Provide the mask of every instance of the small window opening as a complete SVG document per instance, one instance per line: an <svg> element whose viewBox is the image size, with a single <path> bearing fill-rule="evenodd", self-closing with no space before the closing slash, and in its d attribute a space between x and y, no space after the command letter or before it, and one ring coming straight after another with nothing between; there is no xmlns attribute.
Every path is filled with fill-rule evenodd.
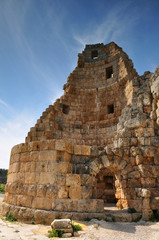
<svg viewBox="0 0 159 240"><path fill-rule="evenodd" d="M98 57L98 51L96 50L94 51L92 51L92 57L91 55L92 59L97 59Z"/></svg>
<svg viewBox="0 0 159 240"><path fill-rule="evenodd" d="M113 67L112 66L107 68L106 69L106 79L113 78Z"/></svg>
<svg viewBox="0 0 159 240"><path fill-rule="evenodd" d="M63 107L62 111L64 114L68 114L69 113L69 109L70 109L68 105L64 105L63 103Z"/></svg>
<svg viewBox="0 0 159 240"><path fill-rule="evenodd" d="M107 106L108 115L109 114L115 113L114 112L114 104L111 104Z"/></svg>

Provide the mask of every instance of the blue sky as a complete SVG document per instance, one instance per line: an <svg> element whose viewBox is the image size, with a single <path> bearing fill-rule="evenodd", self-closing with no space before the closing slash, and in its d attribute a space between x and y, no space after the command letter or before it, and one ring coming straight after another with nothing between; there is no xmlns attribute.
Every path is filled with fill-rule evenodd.
<svg viewBox="0 0 159 240"><path fill-rule="evenodd" d="M159 64L159 0L113 0L109 1L105 0L0 0L0 168L8 168L10 151L12 146L19 143L24 142L27 133L41 115L43 111L59 97L63 94L62 87L66 83L68 75L72 72L76 65L78 53L83 50L85 44L116 42L129 56L133 60L137 73L142 74L148 70L153 72Z"/></svg>

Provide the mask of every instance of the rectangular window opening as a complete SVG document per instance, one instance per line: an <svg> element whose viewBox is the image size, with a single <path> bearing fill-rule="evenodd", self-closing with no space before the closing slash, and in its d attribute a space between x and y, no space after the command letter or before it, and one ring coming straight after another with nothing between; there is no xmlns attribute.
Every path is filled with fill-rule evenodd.
<svg viewBox="0 0 159 240"><path fill-rule="evenodd" d="M71 108L67 105L62 104L64 105L62 107L62 111L64 114L68 114L70 109Z"/></svg>
<svg viewBox="0 0 159 240"><path fill-rule="evenodd" d="M106 79L113 78L113 67L112 66L107 68L106 69Z"/></svg>
<svg viewBox="0 0 159 240"><path fill-rule="evenodd" d="M107 106L107 110L108 114L113 114L114 112L114 104L111 104Z"/></svg>
<svg viewBox="0 0 159 240"><path fill-rule="evenodd" d="M94 60L98 58L98 52L99 51L95 50L93 52L92 50L91 56L93 60L94 58Z"/></svg>

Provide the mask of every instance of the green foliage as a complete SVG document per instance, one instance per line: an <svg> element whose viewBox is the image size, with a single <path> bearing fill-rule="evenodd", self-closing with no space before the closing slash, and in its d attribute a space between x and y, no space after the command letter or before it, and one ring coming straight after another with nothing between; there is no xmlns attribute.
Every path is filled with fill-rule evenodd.
<svg viewBox="0 0 159 240"><path fill-rule="evenodd" d="M7 178L8 170L6 169L0 169L0 183L6 184L7 180Z"/></svg>
<svg viewBox="0 0 159 240"><path fill-rule="evenodd" d="M53 227L52 231L48 231L49 235L48 237L50 238L54 237L58 237L61 238L64 232L58 229L54 229Z"/></svg>
<svg viewBox="0 0 159 240"><path fill-rule="evenodd" d="M60 216L56 216L55 219L61 219L61 217Z"/></svg>
<svg viewBox="0 0 159 240"><path fill-rule="evenodd" d="M0 184L0 193L3 193L1 194L5 193L5 184Z"/></svg>
<svg viewBox="0 0 159 240"><path fill-rule="evenodd" d="M74 232L81 231L82 229L82 227L78 224L72 224L72 227Z"/></svg>
<svg viewBox="0 0 159 240"><path fill-rule="evenodd" d="M32 224L35 224L35 217L33 213L32 216Z"/></svg>
<svg viewBox="0 0 159 240"><path fill-rule="evenodd" d="M127 212L128 210L128 213L134 213L138 212L134 209L136 208L128 208Z"/></svg>
<svg viewBox="0 0 159 240"><path fill-rule="evenodd" d="M13 222L18 220L14 217L12 212L11 212L7 214L6 219L8 221Z"/></svg>

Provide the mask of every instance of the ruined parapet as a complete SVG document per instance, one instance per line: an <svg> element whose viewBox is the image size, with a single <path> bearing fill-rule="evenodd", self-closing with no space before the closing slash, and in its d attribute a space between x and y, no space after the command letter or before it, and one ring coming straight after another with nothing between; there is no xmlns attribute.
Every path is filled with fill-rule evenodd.
<svg viewBox="0 0 159 240"><path fill-rule="evenodd" d="M159 127L159 95L158 91L159 79L158 69L154 73L146 72L142 77L137 74L132 62L121 48L112 42L106 45L102 44L86 45L84 51L78 55L78 64L74 71L70 74L64 87L64 95L46 109L36 124L29 132L25 143L16 146L12 149L5 198L3 205L3 215L11 210L18 219L31 220L31 216L35 215L36 222L45 222L50 223L56 216L71 218L82 219L94 217L104 217L104 201L115 200L119 208L135 208L137 212L141 213L143 218L147 220L155 212L159 211L158 191L159 187ZM103 188L107 188L105 192L98 194Z"/></svg>

